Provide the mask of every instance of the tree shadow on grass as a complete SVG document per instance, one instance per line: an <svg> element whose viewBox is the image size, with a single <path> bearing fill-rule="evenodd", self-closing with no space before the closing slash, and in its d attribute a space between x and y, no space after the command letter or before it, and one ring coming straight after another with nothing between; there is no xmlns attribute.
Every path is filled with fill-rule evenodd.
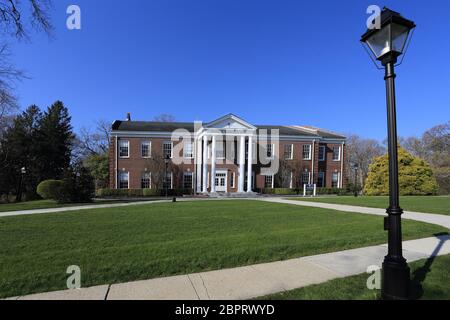
<svg viewBox="0 0 450 320"><path fill-rule="evenodd" d="M433 235L440 240L438 244L430 256L422 267L416 269L413 273L413 277L411 280L410 299L414 300L418 300L423 296L424 292L422 285L431 269L431 267L440 250L441 250L445 242L450 239L449 237L449 233L445 232Z"/></svg>

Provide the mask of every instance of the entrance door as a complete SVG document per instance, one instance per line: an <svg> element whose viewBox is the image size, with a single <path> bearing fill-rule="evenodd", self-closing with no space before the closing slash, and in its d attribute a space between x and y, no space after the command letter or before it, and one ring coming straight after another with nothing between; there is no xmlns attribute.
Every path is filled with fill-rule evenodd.
<svg viewBox="0 0 450 320"><path fill-rule="evenodd" d="M215 183L216 191L219 192L227 192L227 172L216 172Z"/></svg>

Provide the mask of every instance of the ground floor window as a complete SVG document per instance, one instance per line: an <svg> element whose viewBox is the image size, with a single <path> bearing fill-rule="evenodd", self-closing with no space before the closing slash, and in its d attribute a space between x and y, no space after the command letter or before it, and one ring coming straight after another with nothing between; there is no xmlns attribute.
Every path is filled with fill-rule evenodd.
<svg viewBox="0 0 450 320"><path fill-rule="evenodd" d="M231 173L230 180L230 186L231 188L235 188L235 173L233 173L235 172Z"/></svg>
<svg viewBox="0 0 450 320"><path fill-rule="evenodd" d="M129 187L129 172L120 172L119 175L119 189L128 189Z"/></svg>
<svg viewBox="0 0 450 320"><path fill-rule="evenodd" d="M273 188L274 186L274 176L272 175L266 175L265 178L265 188Z"/></svg>
<svg viewBox="0 0 450 320"><path fill-rule="evenodd" d="M193 176L192 172L185 172L183 176L183 188L186 189L192 189L193 185Z"/></svg>
<svg viewBox="0 0 450 320"><path fill-rule="evenodd" d="M332 188L337 188L339 185L339 174L338 172L334 172L332 175Z"/></svg>
<svg viewBox="0 0 450 320"><path fill-rule="evenodd" d="M310 184L310 172L308 171L306 171L302 173L302 184Z"/></svg>
<svg viewBox="0 0 450 320"><path fill-rule="evenodd" d="M166 189L166 188L168 189L172 189L172 172L167 172L167 173L163 182L163 188Z"/></svg>
<svg viewBox="0 0 450 320"><path fill-rule="evenodd" d="M151 173L147 172L144 172L141 177L141 188L144 189L150 189L151 187Z"/></svg>
<svg viewBox="0 0 450 320"><path fill-rule="evenodd" d="M323 172L319 172L318 175L318 187L325 187L325 173Z"/></svg>

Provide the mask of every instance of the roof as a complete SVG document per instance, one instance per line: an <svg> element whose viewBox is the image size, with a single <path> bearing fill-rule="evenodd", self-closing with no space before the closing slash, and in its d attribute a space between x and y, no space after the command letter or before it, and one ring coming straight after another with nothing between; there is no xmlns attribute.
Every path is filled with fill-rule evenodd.
<svg viewBox="0 0 450 320"><path fill-rule="evenodd" d="M172 132L178 129L184 129L194 133L194 122L162 122L140 121L127 121L115 120L112 126L112 131L147 132ZM293 126L271 125L255 125L258 131L261 130L273 130L278 129L281 136L305 136L321 138L340 139L345 139L346 137L338 133L323 129L310 126Z"/></svg>

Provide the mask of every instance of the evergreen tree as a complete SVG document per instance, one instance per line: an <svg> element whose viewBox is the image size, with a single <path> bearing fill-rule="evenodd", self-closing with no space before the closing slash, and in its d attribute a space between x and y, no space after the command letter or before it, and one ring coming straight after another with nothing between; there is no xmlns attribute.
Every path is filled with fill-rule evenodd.
<svg viewBox="0 0 450 320"><path fill-rule="evenodd" d="M36 161L39 150L37 146L37 133L40 120L41 121L42 115L38 107L33 105L28 108L20 115L16 117L11 127L7 129L0 141L0 194L4 194L17 193L21 177L21 168L26 167L26 174L23 175L22 189L28 198L34 198L36 187L40 181L40 174L36 165Z"/></svg>
<svg viewBox="0 0 450 320"><path fill-rule="evenodd" d="M65 171L70 165L72 148L74 139L74 135L72 131L71 120L68 110L61 101L57 101L44 113L39 123L38 135L38 147L39 151L38 160L36 164L39 168L41 181L49 179L60 179Z"/></svg>
<svg viewBox="0 0 450 320"><path fill-rule="evenodd" d="M421 159L413 156L404 149L399 147L398 152L399 176L399 189L400 195L427 195L436 194L438 186L432 170L428 163ZM364 189L365 194L370 195L389 195L389 172L388 153L380 157L376 157L373 162L369 167L369 172Z"/></svg>

